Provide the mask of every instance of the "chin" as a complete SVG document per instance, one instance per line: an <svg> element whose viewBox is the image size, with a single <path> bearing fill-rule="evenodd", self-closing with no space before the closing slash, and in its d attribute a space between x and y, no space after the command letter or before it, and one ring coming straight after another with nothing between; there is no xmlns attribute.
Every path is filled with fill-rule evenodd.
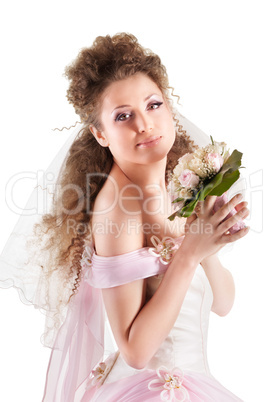
<svg viewBox="0 0 268 402"><path fill-rule="evenodd" d="M161 142L155 147L153 148L148 148L148 149L144 156L148 157L149 160L150 158L151 163L156 162L162 160L167 157L167 155L171 149L174 143L175 139L175 137L171 140L173 141L167 141L167 139L163 137L162 138Z"/></svg>
<svg viewBox="0 0 268 402"><path fill-rule="evenodd" d="M143 157L141 161L142 164L151 164L159 162L166 159L167 155L167 152L165 152L161 151L163 152L154 153L154 154L152 153Z"/></svg>

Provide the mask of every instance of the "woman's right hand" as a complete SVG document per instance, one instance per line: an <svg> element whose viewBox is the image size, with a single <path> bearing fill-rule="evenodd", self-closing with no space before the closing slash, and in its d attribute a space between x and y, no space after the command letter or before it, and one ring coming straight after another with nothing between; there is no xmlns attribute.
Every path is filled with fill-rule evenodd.
<svg viewBox="0 0 268 402"><path fill-rule="evenodd" d="M241 202L242 196L238 194L214 213L213 208L217 196L208 196L205 201L199 203L197 209L197 214L193 213L187 220L185 226L185 238L182 244L181 248L183 252L192 257L199 263L205 258L216 253L225 245L230 242L233 242L245 236L249 230L247 227L233 234L228 233L229 229L236 223L244 219L249 215L249 211L247 207L247 202ZM236 214L225 220L230 211L235 208L237 210Z"/></svg>

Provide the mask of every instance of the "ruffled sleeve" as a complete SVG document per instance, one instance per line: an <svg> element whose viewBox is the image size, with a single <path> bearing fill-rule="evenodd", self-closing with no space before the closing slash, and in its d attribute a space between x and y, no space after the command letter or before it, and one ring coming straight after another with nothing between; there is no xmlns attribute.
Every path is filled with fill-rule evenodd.
<svg viewBox="0 0 268 402"><path fill-rule="evenodd" d="M180 246L184 238L184 235L175 239L168 237L163 238L161 242L155 235L153 241L154 247L144 247L131 252L115 256L105 257L97 255L93 246L85 250L84 260L90 261L89 266L85 266L86 278L90 285L96 288L107 288L122 285L136 280L143 279L159 274L163 274L166 270L168 264L171 260L173 252Z"/></svg>

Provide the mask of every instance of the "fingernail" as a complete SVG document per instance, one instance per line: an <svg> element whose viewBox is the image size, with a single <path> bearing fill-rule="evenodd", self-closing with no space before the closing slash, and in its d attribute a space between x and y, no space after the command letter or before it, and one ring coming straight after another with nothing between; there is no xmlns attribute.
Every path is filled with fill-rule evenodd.
<svg viewBox="0 0 268 402"><path fill-rule="evenodd" d="M241 200L243 197L241 193L240 192L237 196L237 200Z"/></svg>

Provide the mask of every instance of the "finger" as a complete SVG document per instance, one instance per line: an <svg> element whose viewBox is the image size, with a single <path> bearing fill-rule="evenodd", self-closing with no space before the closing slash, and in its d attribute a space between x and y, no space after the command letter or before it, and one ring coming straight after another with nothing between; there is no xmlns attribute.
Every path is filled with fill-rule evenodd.
<svg viewBox="0 0 268 402"><path fill-rule="evenodd" d="M246 218L249 214L249 210L246 208L242 208L241 210L229 218L225 220L218 226L219 230L223 233L227 232L228 230L238 222L240 222Z"/></svg>
<svg viewBox="0 0 268 402"><path fill-rule="evenodd" d="M207 196L205 200L205 206L208 211L208 212L212 212L214 204L217 198L217 196Z"/></svg>
<svg viewBox="0 0 268 402"><path fill-rule="evenodd" d="M249 232L250 228L251 227L246 227L233 234L224 234L222 238L222 239L224 243L228 243L233 242L242 238Z"/></svg>
<svg viewBox="0 0 268 402"><path fill-rule="evenodd" d="M187 218L186 224L189 225L195 220L197 219L197 215L194 213L193 212L191 216Z"/></svg>
<svg viewBox="0 0 268 402"><path fill-rule="evenodd" d="M185 223L184 228L185 233L187 233L190 229L190 225L197 219L197 215L195 213L191 213L193 214L189 217L187 219Z"/></svg>
<svg viewBox="0 0 268 402"><path fill-rule="evenodd" d="M194 210L195 213L197 217L201 214L202 214L204 206L203 205L204 203L200 201L196 204L196 206Z"/></svg>
<svg viewBox="0 0 268 402"><path fill-rule="evenodd" d="M235 210L238 212L243 208L247 207L248 203L249 202L244 201L240 203L235 206Z"/></svg>
<svg viewBox="0 0 268 402"><path fill-rule="evenodd" d="M214 219L219 221L219 222L223 221L226 217L232 210L233 209L235 209L235 206L238 205L242 198L242 196L243 195L239 194L235 196L231 199L231 200L221 207L214 215Z"/></svg>

